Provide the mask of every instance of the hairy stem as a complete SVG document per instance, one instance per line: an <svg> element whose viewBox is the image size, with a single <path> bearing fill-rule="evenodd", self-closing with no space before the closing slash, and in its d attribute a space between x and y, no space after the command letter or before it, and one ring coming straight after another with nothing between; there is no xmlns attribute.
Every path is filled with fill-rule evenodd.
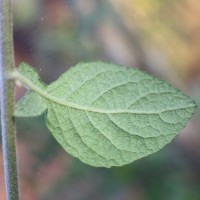
<svg viewBox="0 0 200 200"><path fill-rule="evenodd" d="M13 47L12 19L12 9L11 0L0 0L0 75L1 97L1 114L2 136L2 144L3 150L4 168L5 180L6 192L6 196L7 200L19 200L18 184L17 169L16 158L15 135L15 125L13 120L14 102L14 84L13 80L8 79L7 76L9 74L14 70Z"/></svg>

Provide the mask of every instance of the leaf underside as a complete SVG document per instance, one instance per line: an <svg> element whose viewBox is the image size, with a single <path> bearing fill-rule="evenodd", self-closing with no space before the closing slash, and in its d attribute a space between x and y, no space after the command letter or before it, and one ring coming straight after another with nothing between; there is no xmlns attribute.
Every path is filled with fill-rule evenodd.
<svg viewBox="0 0 200 200"><path fill-rule="evenodd" d="M16 109L14 115L22 117L37 116L47 110L46 123L48 128L65 150L85 163L94 166L103 167L120 166L126 164L155 152L171 141L185 125L194 112L196 105L189 97L165 82L133 68L128 68L100 62L94 62L92 63L80 63L63 74L54 82L47 86L40 82L39 77L34 70L24 63L18 68L18 79L28 87L31 91L17 103Z"/></svg>

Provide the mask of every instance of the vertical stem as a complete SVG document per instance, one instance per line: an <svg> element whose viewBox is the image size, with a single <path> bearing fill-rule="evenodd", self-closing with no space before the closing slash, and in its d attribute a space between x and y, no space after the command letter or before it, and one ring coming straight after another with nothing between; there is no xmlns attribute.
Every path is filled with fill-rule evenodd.
<svg viewBox="0 0 200 200"><path fill-rule="evenodd" d="M16 159L15 136L15 126L13 118L14 102L14 84L13 80L8 79L7 77L14 69L13 41L12 20L12 4L11 0L0 0L0 79L1 99L0 104L1 102L1 114L2 136L3 157L4 161L4 170L5 178L6 194L7 200L19 200L18 185L17 168Z"/></svg>

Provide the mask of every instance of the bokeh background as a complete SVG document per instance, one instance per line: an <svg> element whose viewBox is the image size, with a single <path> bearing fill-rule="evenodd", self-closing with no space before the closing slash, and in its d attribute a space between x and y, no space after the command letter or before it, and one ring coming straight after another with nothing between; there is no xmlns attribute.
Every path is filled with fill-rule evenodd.
<svg viewBox="0 0 200 200"><path fill-rule="evenodd" d="M13 0L14 8L14 31L15 61L17 67L23 60L37 68L44 82L49 83L57 79L59 75L70 67L81 61L90 61L101 60L132 67L136 67L167 81L192 97L200 106L200 0L194 0ZM28 119L16 119L17 127L17 150L20 184L21 200L200 200L200 112L198 108L196 113L179 135L171 143L157 153L122 167L108 169L91 167L72 157L62 149L46 128L44 116ZM0 200L5 200L3 177L3 168L2 153L0 149ZM16 101L26 92L24 88L16 87Z"/></svg>

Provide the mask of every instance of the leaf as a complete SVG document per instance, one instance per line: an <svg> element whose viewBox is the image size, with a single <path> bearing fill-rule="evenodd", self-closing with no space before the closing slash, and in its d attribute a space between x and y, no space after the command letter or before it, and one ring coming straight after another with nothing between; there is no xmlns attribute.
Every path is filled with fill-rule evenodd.
<svg viewBox="0 0 200 200"><path fill-rule="evenodd" d="M80 63L65 73L61 75L59 79L44 88L42 83L35 79L27 78L25 71L31 71L28 65L23 65L19 67L19 71L14 73L16 78L44 99L47 109L47 126L57 140L67 152L83 161L83 162L94 166L103 167L120 166L126 164L155 152L171 141L185 125L195 110L196 104L187 96L167 83L138 70L100 62L92 63ZM21 107L19 101L17 109ZM29 108L29 104L27 101L27 108Z"/></svg>
<svg viewBox="0 0 200 200"><path fill-rule="evenodd" d="M38 116L43 114L47 108L46 105L45 99L36 93L32 91L30 92L29 92L23 97L20 100L17 104L15 108L14 116L21 117L33 117Z"/></svg>
<svg viewBox="0 0 200 200"><path fill-rule="evenodd" d="M33 117L37 116L42 115L47 108L46 105L45 99L40 95L35 92L31 91L30 91L23 97L20 100L15 107L14 116L21 117ZM28 64L24 63L22 63L18 69L18 71L24 78L28 80L33 84L43 90L47 89L46 88L46 85L40 81L40 78L36 71L30 66Z"/></svg>
<svg viewBox="0 0 200 200"><path fill-rule="evenodd" d="M18 68L18 72L26 79L32 82L32 84L34 84L36 86L40 87L42 89L46 89L46 85L40 81L40 78L38 74L35 69L26 63L21 63L20 67Z"/></svg>

